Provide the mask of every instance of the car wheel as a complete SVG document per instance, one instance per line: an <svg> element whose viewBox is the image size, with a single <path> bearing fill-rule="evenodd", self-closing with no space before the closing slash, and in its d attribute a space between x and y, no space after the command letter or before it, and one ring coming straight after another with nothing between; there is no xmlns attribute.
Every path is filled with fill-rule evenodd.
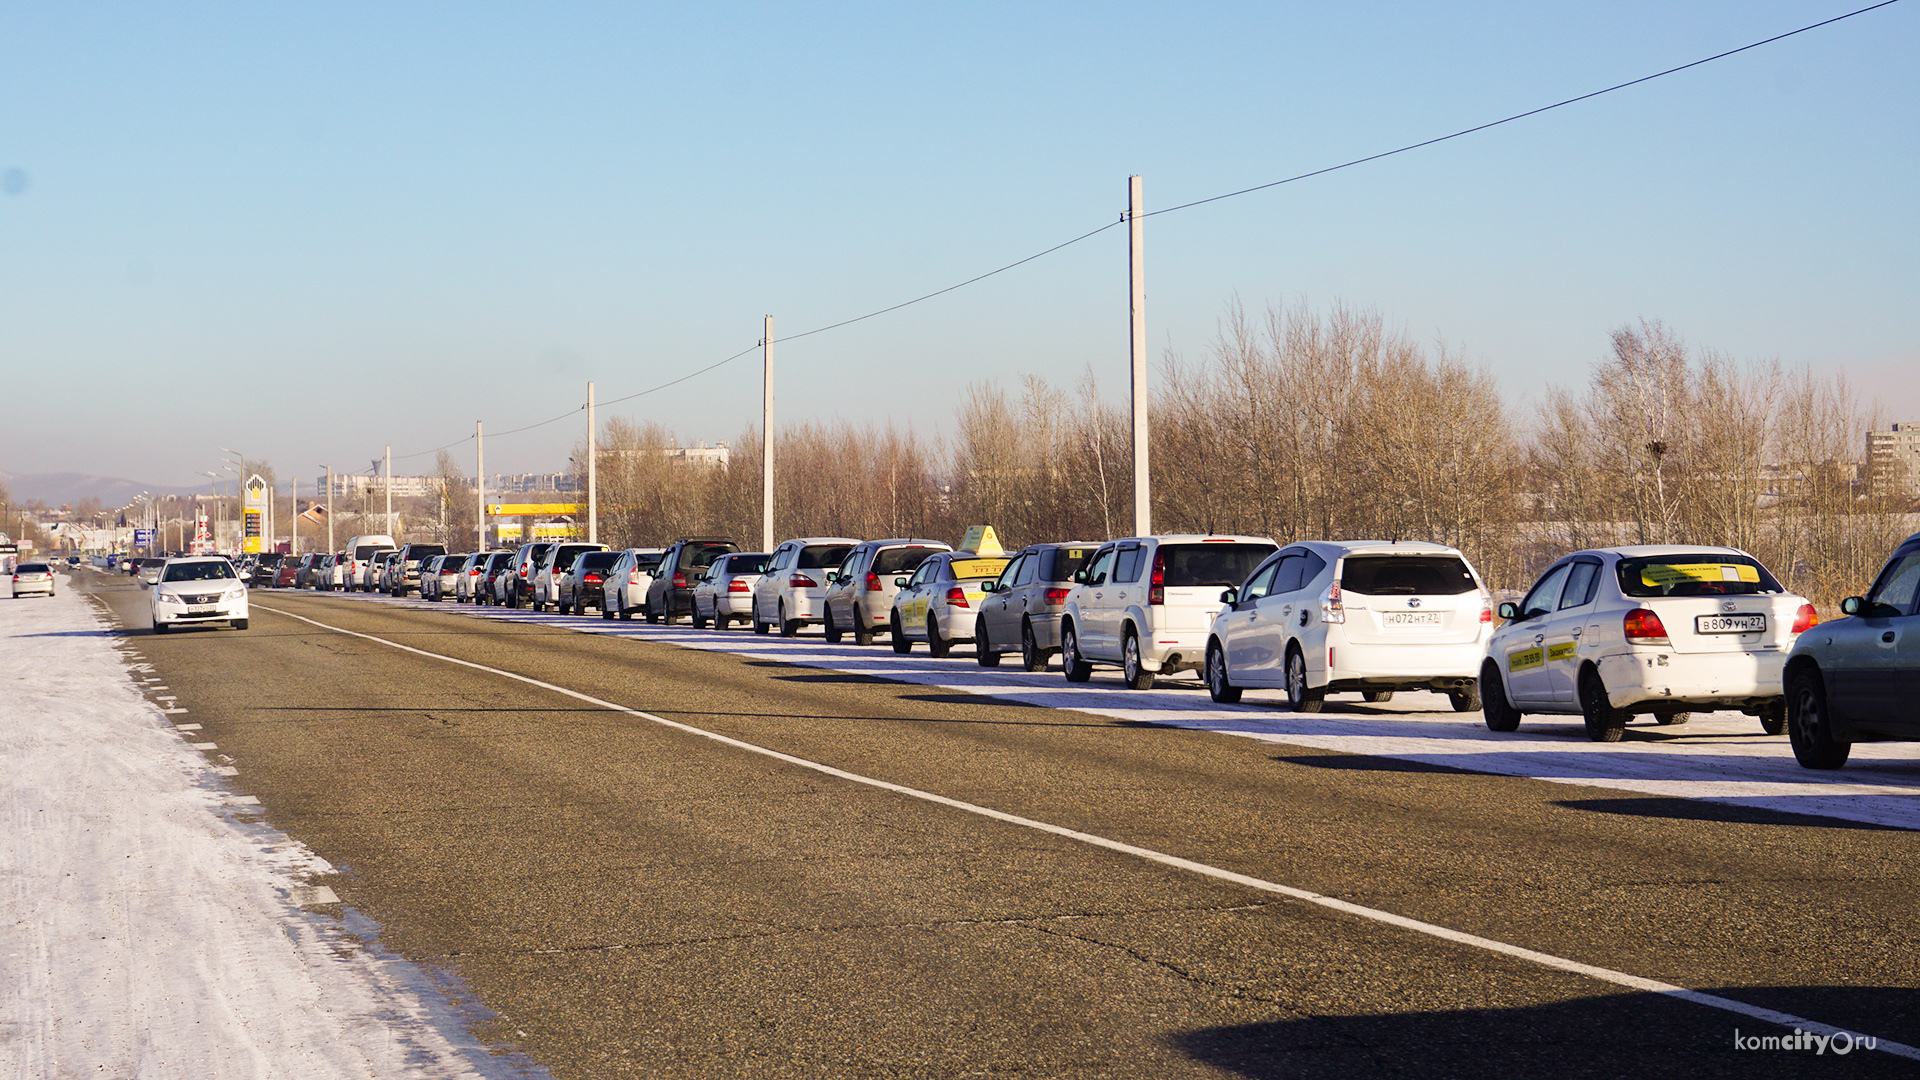
<svg viewBox="0 0 1920 1080"><path fill-rule="evenodd" d="M927 618L928 647L931 655L937 658L944 658L948 656L951 650L951 643L942 637L936 616L933 612L929 611Z"/></svg>
<svg viewBox="0 0 1920 1080"><path fill-rule="evenodd" d="M985 621L982 617L976 619L975 638L976 658L979 666L991 668L1000 666L1002 656L991 648Z"/></svg>
<svg viewBox="0 0 1920 1080"><path fill-rule="evenodd" d="M1122 658L1123 680L1129 688L1139 690L1149 690L1154 686L1155 674L1145 669L1142 661L1141 650L1137 632L1129 628L1123 641Z"/></svg>
<svg viewBox="0 0 1920 1080"><path fill-rule="evenodd" d="M1852 743L1834 739L1823 679L1817 670L1809 666L1796 671L1790 679L1786 696L1788 732L1795 757L1802 766L1811 769L1838 769L1848 760Z"/></svg>
<svg viewBox="0 0 1920 1080"><path fill-rule="evenodd" d="M713 621L714 630L723 631L727 630L731 621L730 617L727 613L716 611Z"/></svg>
<svg viewBox="0 0 1920 1080"><path fill-rule="evenodd" d="M605 620L611 620L615 618L615 612L612 607L603 603L601 607L601 617Z"/></svg>
<svg viewBox="0 0 1920 1080"><path fill-rule="evenodd" d="M1470 684L1446 692L1453 711L1463 713L1478 711L1482 709L1481 693L1478 684Z"/></svg>
<svg viewBox="0 0 1920 1080"><path fill-rule="evenodd" d="M1479 681L1478 693L1481 700L1484 720L1490 730L1498 732L1511 732L1517 729L1522 719L1522 713L1511 705L1505 693L1496 664L1490 661L1483 665Z"/></svg>
<svg viewBox="0 0 1920 1080"><path fill-rule="evenodd" d="M874 642L875 634L871 627L866 625L864 618L856 607L853 613L853 624L852 635L855 645L862 647L871 646Z"/></svg>
<svg viewBox="0 0 1920 1080"><path fill-rule="evenodd" d="M771 624L763 622L758 617L756 604L755 612L752 617L753 627L755 634L765 635L770 633L772 628Z"/></svg>
<svg viewBox="0 0 1920 1080"><path fill-rule="evenodd" d="M1216 643L1209 646L1206 662L1206 674L1210 697L1215 703L1230 704L1240 702L1242 695L1242 689L1234 686L1229 681L1223 649Z"/></svg>
<svg viewBox="0 0 1920 1080"><path fill-rule="evenodd" d="M896 654L905 655L911 652L912 643L905 635L903 626L896 611L891 620L890 637L892 649Z"/></svg>
<svg viewBox="0 0 1920 1080"><path fill-rule="evenodd" d="M788 619L783 601L777 609L781 636L791 638L796 636L803 624L802 620L794 619Z"/></svg>
<svg viewBox="0 0 1920 1080"><path fill-rule="evenodd" d="M1785 698L1767 707L1758 717L1763 731L1767 736L1777 736L1785 733L1787 721Z"/></svg>
<svg viewBox="0 0 1920 1080"><path fill-rule="evenodd" d="M1602 678L1594 669L1589 668L1581 674L1579 684L1579 698L1589 739L1596 742L1617 742L1622 738L1629 713L1611 706Z"/></svg>
<svg viewBox="0 0 1920 1080"><path fill-rule="evenodd" d="M241 631L247 630L249 625L249 620L245 618L237 619L231 621L231 625L233 629Z"/></svg>
<svg viewBox="0 0 1920 1080"><path fill-rule="evenodd" d="M1047 655L1038 645L1030 620L1023 620L1021 644L1022 663L1025 670L1029 672L1043 671L1047 663Z"/></svg>
<svg viewBox="0 0 1920 1080"><path fill-rule="evenodd" d="M841 642L843 636L830 606L826 610L824 621L824 630L825 640L831 644L837 644Z"/></svg>
<svg viewBox="0 0 1920 1080"><path fill-rule="evenodd" d="M1683 711L1657 712L1653 717L1658 724L1668 726L1686 725L1692 718L1692 713ZM1784 717L1781 718L1780 725L1767 733L1776 735L1784 732ZM1767 722L1763 716L1762 723L1764 728Z"/></svg>
<svg viewBox="0 0 1920 1080"><path fill-rule="evenodd" d="M171 628L166 624L155 622L152 627L154 634L165 634L169 632Z"/></svg>
<svg viewBox="0 0 1920 1080"><path fill-rule="evenodd" d="M631 621L633 615L634 609L630 607L624 606L624 601L622 605L619 609L618 616L622 621Z"/></svg>
<svg viewBox="0 0 1920 1080"><path fill-rule="evenodd" d="M1286 686L1289 708L1294 712L1317 713L1323 709L1325 693L1324 689L1315 690L1309 686L1302 652L1296 646L1289 649L1285 663Z"/></svg>
<svg viewBox="0 0 1920 1080"><path fill-rule="evenodd" d="M1392 701L1395 692L1391 690L1379 690L1377 691L1363 691L1362 695L1365 702L1372 703L1383 703Z"/></svg>
<svg viewBox="0 0 1920 1080"><path fill-rule="evenodd" d="M659 624L659 616L653 610L650 605L643 606L642 610L645 621L650 624Z"/></svg>
<svg viewBox="0 0 1920 1080"><path fill-rule="evenodd" d="M698 611L697 602L693 610L691 618L692 625L696 629L703 630L707 628L708 620Z"/></svg>
<svg viewBox="0 0 1920 1080"><path fill-rule="evenodd" d="M1077 631L1069 625L1063 628L1061 653L1063 670L1066 680L1073 683L1085 683L1091 678L1092 664L1082 658L1078 648Z"/></svg>

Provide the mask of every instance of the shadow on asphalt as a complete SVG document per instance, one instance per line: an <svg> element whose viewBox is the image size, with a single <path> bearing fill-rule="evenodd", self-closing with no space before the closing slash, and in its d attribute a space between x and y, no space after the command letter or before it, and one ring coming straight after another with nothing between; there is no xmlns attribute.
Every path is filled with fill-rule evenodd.
<svg viewBox="0 0 1920 1080"><path fill-rule="evenodd" d="M1709 802L1687 799L1651 797L1562 801L1556 805L1571 809L1622 816L1720 823L1774 825L1796 828L1816 828L1900 832L1912 831L1897 826L1802 814L1728 802ZM1920 1073L1920 1063L1916 1063L1916 1073Z"/></svg>
<svg viewBox="0 0 1920 1080"><path fill-rule="evenodd" d="M1434 773L1460 775L1488 775L1482 771L1406 759L1332 753L1322 755L1274 756L1274 761L1323 769L1343 771L1409 773Z"/></svg>
<svg viewBox="0 0 1920 1080"><path fill-rule="evenodd" d="M1913 1077L1920 1063L1855 1044L1843 1055L1832 1042L1825 1051L1745 1045L1748 1039L1792 1037L1793 1029L1648 992L1585 998L1526 1008L1319 1017L1196 1030L1173 1037L1174 1047L1197 1061L1252 1080L1350 1080L1354 1077L1556 1078L1685 1077L1694 1080L1719 1077ZM1850 1033L1914 1044L1920 991L1905 987L1744 987L1704 992L1842 1027ZM1845 1027L1848 1019L1866 1025L1863 1031Z"/></svg>

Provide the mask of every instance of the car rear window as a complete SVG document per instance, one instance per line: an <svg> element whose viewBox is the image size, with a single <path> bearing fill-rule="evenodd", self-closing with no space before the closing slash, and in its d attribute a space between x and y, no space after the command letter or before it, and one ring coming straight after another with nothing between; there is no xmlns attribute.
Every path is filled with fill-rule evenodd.
<svg viewBox="0 0 1920 1080"><path fill-rule="evenodd" d="M974 580L996 578L1003 572L1011 560L1004 557L979 557L977 558L955 558L949 562L953 580Z"/></svg>
<svg viewBox="0 0 1920 1080"><path fill-rule="evenodd" d="M1162 583L1167 587L1236 586L1244 581L1259 564L1276 550L1275 545L1252 543L1224 542L1204 542L1181 544L1161 544L1155 554L1164 571Z"/></svg>
<svg viewBox="0 0 1920 1080"><path fill-rule="evenodd" d="M605 551L588 552L580 561L580 568L584 570L589 569L604 570L609 567L621 557L621 552Z"/></svg>
<svg viewBox="0 0 1920 1080"><path fill-rule="evenodd" d="M366 560L382 549L381 545L363 545L358 547L354 551L353 556L355 560Z"/></svg>
<svg viewBox="0 0 1920 1080"><path fill-rule="evenodd" d="M49 567L43 563L21 563L16 568L16 573L50 573Z"/></svg>
<svg viewBox="0 0 1920 1080"><path fill-rule="evenodd" d="M163 580L168 582L230 579L235 576L230 565L223 560L202 562L175 563L165 568Z"/></svg>
<svg viewBox="0 0 1920 1080"><path fill-rule="evenodd" d="M1072 581L1074 573L1083 567L1094 551L1094 547L1064 547L1053 549L1050 562L1042 562L1041 575L1045 581L1060 583Z"/></svg>
<svg viewBox="0 0 1920 1080"><path fill-rule="evenodd" d="M831 544L827 545L811 545L802 549L795 569L828 569L837 568L854 546L850 544Z"/></svg>
<svg viewBox="0 0 1920 1080"><path fill-rule="evenodd" d="M731 574L752 574L764 572L767 556L759 553L731 555L727 559L724 571Z"/></svg>
<svg viewBox="0 0 1920 1080"><path fill-rule="evenodd" d="M883 548L877 552L870 572L881 575L911 574L928 558L944 549L922 545Z"/></svg>
<svg viewBox="0 0 1920 1080"><path fill-rule="evenodd" d="M1765 568L1749 556L1726 554L1700 553L1622 559L1617 565L1617 575L1623 595L1635 598L1672 596L1739 595L1783 592L1783 588Z"/></svg>
<svg viewBox="0 0 1920 1080"><path fill-rule="evenodd" d="M1458 595L1478 590L1478 586L1464 560L1455 556L1407 555L1356 555L1346 557L1341 572L1341 586L1343 590L1374 596L1409 595Z"/></svg>
<svg viewBox="0 0 1920 1080"><path fill-rule="evenodd" d="M635 569L642 572L653 572L658 568L663 558L663 553L654 553L652 554L640 554L635 556Z"/></svg>
<svg viewBox="0 0 1920 1080"><path fill-rule="evenodd" d="M712 565L714 561L723 555L731 553L734 549L732 545L720 543L689 543L682 549L680 562L685 569L703 569Z"/></svg>

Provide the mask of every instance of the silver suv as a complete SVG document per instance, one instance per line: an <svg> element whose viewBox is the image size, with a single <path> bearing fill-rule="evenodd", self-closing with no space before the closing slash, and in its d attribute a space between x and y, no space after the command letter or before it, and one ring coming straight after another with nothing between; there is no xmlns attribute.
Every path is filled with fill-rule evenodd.
<svg viewBox="0 0 1920 1080"><path fill-rule="evenodd" d="M1019 551L997 580L988 584L976 622L975 647L980 666L997 667L1004 652L1019 651L1025 671L1044 671L1049 657L1058 652L1061 617L1075 574L1100 545L1096 542L1034 544Z"/></svg>
<svg viewBox="0 0 1920 1080"><path fill-rule="evenodd" d="M1239 584L1279 546L1265 537L1197 534L1122 538L1101 546L1084 569L1076 571L1061 622L1061 652L1065 676L1070 683L1087 681L1095 663L1121 666L1126 684L1133 689L1151 689L1156 675L1201 668L1212 620L1222 607L1222 590Z"/></svg>

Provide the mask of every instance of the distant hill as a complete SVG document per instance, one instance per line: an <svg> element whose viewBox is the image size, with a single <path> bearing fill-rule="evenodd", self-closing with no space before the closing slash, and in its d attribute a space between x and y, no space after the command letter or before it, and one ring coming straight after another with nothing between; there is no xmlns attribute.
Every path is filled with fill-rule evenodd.
<svg viewBox="0 0 1920 1080"><path fill-rule="evenodd" d="M154 495L190 494L206 490L205 486L197 488L163 486L126 479L69 472L23 474L0 473L0 483L4 483L15 500L22 502L39 500L53 507L74 504L88 498L94 498L110 508L125 504L144 491Z"/></svg>

